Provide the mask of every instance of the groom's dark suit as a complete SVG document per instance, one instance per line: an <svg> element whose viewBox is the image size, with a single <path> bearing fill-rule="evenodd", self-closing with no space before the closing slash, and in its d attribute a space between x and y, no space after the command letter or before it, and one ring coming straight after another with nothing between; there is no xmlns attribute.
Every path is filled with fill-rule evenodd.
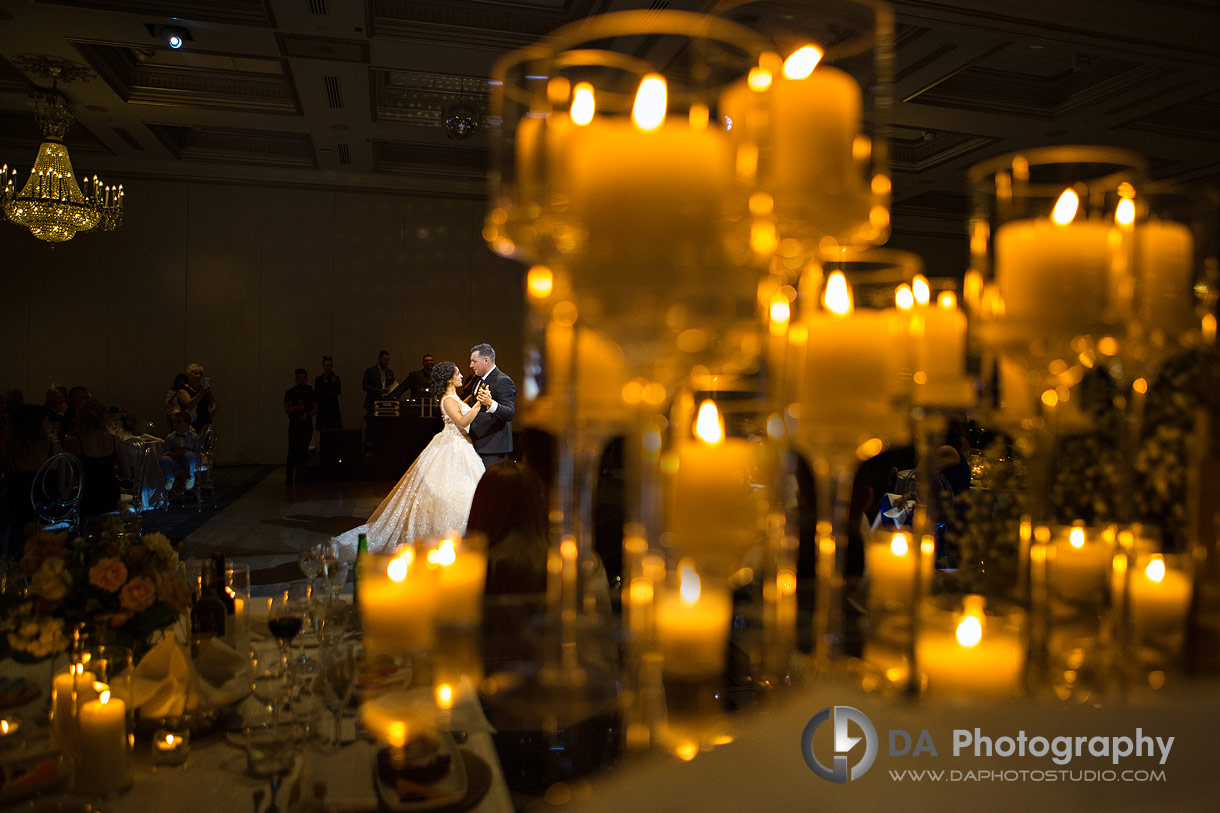
<svg viewBox="0 0 1220 813"><path fill-rule="evenodd" d="M511 421L515 411L516 386L510 377L495 366L482 381L488 385L492 399L497 403L496 412L481 411L469 425L469 434L477 451L486 466L501 460L508 459L513 449Z"/></svg>

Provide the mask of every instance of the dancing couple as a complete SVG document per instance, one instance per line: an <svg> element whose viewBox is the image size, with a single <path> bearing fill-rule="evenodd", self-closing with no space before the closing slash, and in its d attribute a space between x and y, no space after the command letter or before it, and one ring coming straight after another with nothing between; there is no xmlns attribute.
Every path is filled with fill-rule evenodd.
<svg viewBox="0 0 1220 813"><path fill-rule="evenodd" d="M511 423L515 408L516 384L496 366L494 349L486 343L473 346L468 366L476 378L474 403L468 406L457 393L463 384L463 375L454 362L441 361L432 368L431 392L440 395L443 426L365 523L334 539L342 557L354 558L359 534L366 533L369 553L388 552L400 543L423 537L437 537L454 528L461 533L465 529L474 491L487 465L509 458L513 449Z"/></svg>

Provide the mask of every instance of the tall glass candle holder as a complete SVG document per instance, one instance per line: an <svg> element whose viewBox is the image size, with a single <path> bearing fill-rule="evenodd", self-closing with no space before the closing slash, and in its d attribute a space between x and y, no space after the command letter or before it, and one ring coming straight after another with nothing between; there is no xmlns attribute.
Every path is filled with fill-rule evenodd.
<svg viewBox="0 0 1220 813"><path fill-rule="evenodd" d="M769 216L779 257L811 256L826 236L845 244L883 243L889 234L890 183L886 139L892 103L893 17L889 4L872 0L821 0L815 4L796 0L719 0L708 11L751 28L767 40L769 80L761 91L744 81L727 90L721 104L735 131L758 140L757 187L774 202Z"/></svg>
<svg viewBox="0 0 1220 813"><path fill-rule="evenodd" d="M868 248L835 247L827 249L819 263L811 264L800 284L801 310L798 323L791 328L793 351L804 357L797 402L787 407L788 414L798 415L794 444L812 461L816 488L817 593L814 616L815 660L823 667L842 652L843 630L842 607L851 484L857 463L881 452L887 443L907 443L911 436L908 313L897 306L913 275L923 266L913 254Z"/></svg>

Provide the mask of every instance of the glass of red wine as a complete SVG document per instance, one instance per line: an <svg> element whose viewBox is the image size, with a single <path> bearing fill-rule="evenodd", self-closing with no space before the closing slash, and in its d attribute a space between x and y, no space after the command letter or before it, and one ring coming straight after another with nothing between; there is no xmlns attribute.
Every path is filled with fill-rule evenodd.
<svg viewBox="0 0 1220 813"><path fill-rule="evenodd" d="M287 675L292 641L298 636L308 615L311 595L311 584L306 581L295 581L287 584L284 588L273 595L268 618L268 627L279 644L281 660L284 671Z"/></svg>

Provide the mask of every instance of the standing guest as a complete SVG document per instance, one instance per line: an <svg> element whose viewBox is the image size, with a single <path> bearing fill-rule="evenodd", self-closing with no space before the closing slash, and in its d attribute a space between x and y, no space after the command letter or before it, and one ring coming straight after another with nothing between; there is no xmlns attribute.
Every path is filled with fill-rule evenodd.
<svg viewBox="0 0 1220 813"><path fill-rule="evenodd" d="M303 368L298 368L295 372L295 384L284 393L284 410L288 418L288 448L285 483L289 486L293 484L295 471L297 479L303 479L309 446L313 432L313 419L318 410L313 388L309 386L307 371Z"/></svg>
<svg viewBox="0 0 1220 813"><path fill-rule="evenodd" d="M325 354L322 358L323 375L316 377L314 384L314 395L318 406L317 419L317 427L319 431L327 429L342 429L342 421L338 397L341 393L341 381L339 376L333 372L333 360L331 356Z"/></svg>
<svg viewBox="0 0 1220 813"><path fill-rule="evenodd" d="M422 369L414 371L408 374L404 387L411 398L418 400L428 397L432 397L431 386L431 379L432 371L435 365L435 360L433 354L425 354L422 358Z"/></svg>
<svg viewBox="0 0 1220 813"><path fill-rule="evenodd" d="M197 432L202 433L204 427L212 422L218 404L212 392L209 378L204 377L204 369L201 365L192 363L186 369L187 381L186 386L177 391L178 407L191 416L191 423Z"/></svg>
<svg viewBox="0 0 1220 813"><path fill-rule="evenodd" d="M181 410L175 410L169 415L173 430L165 439L160 462L163 473L168 483L172 481L171 496L180 497L184 490L190 490L194 488L200 449L199 438L190 425L189 416Z"/></svg>
<svg viewBox="0 0 1220 813"><path fill-rule="evenodd" d="M130 468L118 437L106 428L106 409L97 399L89 398L79 406L72 433L65 438L64 449L80 458L82 466L82 490L79 507L81 517L88 517L116 510L119 503L119 477L130 479Z"/></svg>
<svg viewBox="0 0 1220 813"><path fill-rule="evenodd" d="M45 415L49 422L48 431L53 432L55 439L61 443L70 428L63 414L67 411L67 391L64 387L53 386L46 391L43 409Z"/></svg>
<svg viewBox="0 0 1220 813"><path fill-rule="evenodd" d="M26 526L37 518L30 497L31 487L35 476L41 465L58 451L55 443L50 437L52 430L44 408L36 405L10 405L9 431L7 441L0 450L0 469L3 473L7 493L9 533L8 556L20 559L23 550Z"/></svg>
<svg viewBox="0 0 1220 813"><path fill-rule="evenodd" d="M181 390L186 389L188 381L188 376L184 373L179 373L174 378L171 387L167 392L165 398L165 420L167 428L170 427L170 415L173 411L181 409L177 393Z"/></svg>
<svg viewBox="0 0 1220 813"><path fill-rule="evenodd" d="M483 343L472 348L470 358L470 369L480 380L476 387L476 399L484 408L471 424L469 433L475 448L486 466L509 458L513 450L513 443L511 421L515 411L516 386L512 379L497 367L495 361L495 351L489 344Z"/></svg>
<svg viewBox="0 0 1220 813"><path fill-rule="evenodd" d="M378 352L377 363L364 371L362 385L365 395L364 406L367 414L372 414L375 401L385 397L392 390L396 379L394 373L389 367L390 354L386 349Z"/></svg>

